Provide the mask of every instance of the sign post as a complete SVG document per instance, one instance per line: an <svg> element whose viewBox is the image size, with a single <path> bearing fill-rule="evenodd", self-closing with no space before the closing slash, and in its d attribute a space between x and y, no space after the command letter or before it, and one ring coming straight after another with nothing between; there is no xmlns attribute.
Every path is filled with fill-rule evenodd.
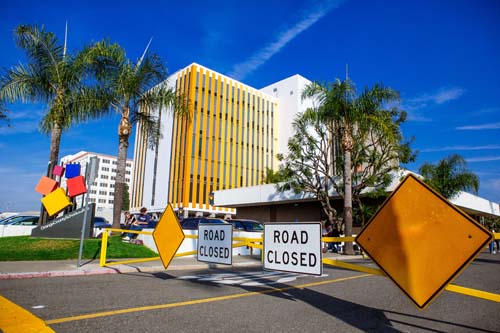
<svg viewBox="0 0 500 333"><path fill-rule="evenodd" d="M90 157L90 161L87 165L86 174L87 185L89 192L92 185L96 178L97 178L99 166L99 160L97 156ZM81 263L83 248L84 238L86 227L87 216L89 208L89 195L88 191L85 195L85 199L84 214L82 226L80 245L78 258L77 267L81 267ZM94 226L91 221L91 227Z"/></svg>
<svg viewBox="0 0 500 333"><path fill-rule="evenodd" d="M233 228L232 224L212 224L208 223L204 224L200 223L198 227L198 238L197 257L198 261L222 264L232 265L232 254L233 232Z"/></svg>
<svg viewBox="0 0 500 333"><path fill-rule="evenodd" d="M321 223L272 223L264 225L264 269L315 275L322 275L321 227Z"/></svg>

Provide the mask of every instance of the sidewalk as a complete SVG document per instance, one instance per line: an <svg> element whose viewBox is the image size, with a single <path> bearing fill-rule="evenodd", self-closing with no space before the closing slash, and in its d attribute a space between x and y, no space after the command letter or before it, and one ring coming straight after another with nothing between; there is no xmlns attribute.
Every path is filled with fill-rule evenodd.
<svg viewBox="0 0 500 333"><path fill-rule="evenodd" d="M82 260L82 266L77 268L77 259L73 260L41 261L6 261L0 262L0 280L28 278L74 276L108 274L119 274L135 272L150 272L165 271L162 262L159 260L137 263L127 264L120 264L109 267L99 267L99 259L89 260ZM202 262L197 261L196 257L182 257L178 258L174 258L167 269L168 271L206 269L218 267L229 267L226 265L219 265ZM262 263L258 256L233 256L233 267L261 267ZM324 257L343 261L346 260L361 259L363 257L359 255L348 256L331 253L325 253ZM111 259L107 262L120 261L124 261L129 259Z"/></svg>

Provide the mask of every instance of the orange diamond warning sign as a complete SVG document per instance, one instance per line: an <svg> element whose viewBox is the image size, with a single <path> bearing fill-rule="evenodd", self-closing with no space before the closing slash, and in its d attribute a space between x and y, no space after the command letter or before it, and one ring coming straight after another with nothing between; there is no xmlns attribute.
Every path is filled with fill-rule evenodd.
<svg viewBox="0 0 500 333"><path fill-rule="evenodd" d="M466 267L492 238L491 234L475 221L425 184L416 177L410 174L400 184L356 238L356 242L377 264L411 299L420 309L425 307Z"/></svg>
<svg viewBox="0 0 500 333"><path fill-rule="evenodd" d="M162 262L165 268L166 269L175 255L178 249L181 245L185 237L176 215L170 203L168 204L153 233L153 237Z"/></svg>

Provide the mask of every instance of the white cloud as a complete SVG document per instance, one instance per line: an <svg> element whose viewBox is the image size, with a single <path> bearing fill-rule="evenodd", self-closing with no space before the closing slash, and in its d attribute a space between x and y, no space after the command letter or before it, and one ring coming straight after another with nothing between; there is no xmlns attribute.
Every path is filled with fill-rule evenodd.
<svg viewBox="0 0 500 333"><path fill-rule="evenodd" d="M423 94L417 97L408 100L409 103L413 103L416 106L426 106L429 102L437 104L443 104L443 103L457 99L465 93L465 89L458 87L453 87L451 88L440 88L438 91L431 94Z"/></svg>
<svg viewBox="0 0 500 333"><path fill-rule="evenodd" d="M429 106L436 105L440 105L447 102L460 98L466 91L465 89L459 87L455 87L447 88L443 87L432 93L428 93L422 94L416 97L407 99L403 104L403 108L408 112L408 120L412 121L427 122L432 121L432 119L422 114L420 110L424 109Z"/></svg>
<svg viewBox="0 0 500 333"><path fill-rule="evenodd" d="M306 30L333 9L338 7L343 1L330 1L314 8L306 13L301 20L288 29L278 34L276 40L265 46L258 51L242 63L236 64L228 75L238 80L242 80L245 76L249 74L265 63L302 32Z"/></svg>
<svg viewBox="0 0 500 333"><path fill-rule="evenodd" d="M40 119L44 115L44 111L38 108L31 108L33 109L22 110L18 110L14 112L10 112L7 117L11 120L24 119Z"/></svg>
<svg viewBox="0 0 500 333"><path fill-rule="evenodd" d="M0 211L27 211L38 210L40 207L40 201L41 195L34 190L40 178L45 173L21 167L15 166L2 166L0 169L0 188L9 190L0 191Z"/></svg>
<svg viewBox="0 0 500 333"><path fill-rule="evenodd" d="M408 113L408 121L426 122L430 122L434 121L430 118L423 115L420 112L416 111L412 111L407 109L409 108L405 108Z"/></svg>
<svg viewBox="0 0 500 333"><path fill-rule="evenodd" d="M467 158L466 161L471 163L478 162L496 161L498 161L500 160L500 156L486 156L484 157L479 157L471 158Z"/></svg>
<svg viewBox="0 0 500 333"><path fill-rule="evenodd" d="M0 127L0 135L9 135L18 134L33 133L38 131L39 122L38 120L35 120L31 121L19 121L11 122L11 126L9 127L4 126Z"/></svg>
<svg viewBox="0 0 500 333"><path fill-rule="evenodd" d="M496 178L498 179L494 179L488 182L489 184L488 188L489 187L495 190L496 191L500 191L500 178Z"/></svg>
<svg viewBox="0 0 500 333"><path fill-rule="evenodd" d="M482 150L495 150L500 149L500 145L490 145L474 146L458 145L456 146L452 146L438 147L422 149L421 148L420 152L434 152L449 151L453 151L457 150L461 151Z"/></svg>
<svg viewBox="0 0 500 333"><path fill-rule="evenodd" d="M431 95L433 101L438 104L440 104L457 99L462 96L465 92L465 90L461 88L452 88L439 92L432 96Z"/></svg>
<svg viewBox="0 0 500 333"><path fill-rule="evenodd" d="M472 125L456 127L455 129L458 130L476 130L495 129L500 129L500 122L496 122L498 123L491 123L476 125Z"/></svg>
<svg viewBox="0 0 500 333"><path fill-rule="evenodd" d="M500 111L500 107L492 107L488 108L485 108L477 110L471 113L470 116L474 117L486 115L496 113Z"/></svg>

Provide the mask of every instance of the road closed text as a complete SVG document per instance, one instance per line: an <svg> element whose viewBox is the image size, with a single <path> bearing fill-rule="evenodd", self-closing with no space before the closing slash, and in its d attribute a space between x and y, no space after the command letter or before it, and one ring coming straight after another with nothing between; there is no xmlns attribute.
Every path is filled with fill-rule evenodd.
<svg viewBox="0 0 500 333"><path fill-rule="evenodd" d="M223 264L232 264L232 225L210 224L200 224L198 231L198 260L200 261Z"/></svg>
<svg viewBox="0 0 500 333"><path fill-rule="evenodd" d="M313 267L317 265L318 259L315 253L297 252L291 252L285 251L280 253L277 251L269 250L271 251L266 252L267 260L270 263L289 265L296 266L309 267Z"/></svg>
<svg viewBox="0 0 500 333"><path fill-rule="evenodd" d="M264 236L264 268L270 270L275 270L316 275L322 275L321 250L321 225L318 223L270 223L265 225Z"/></svg>

